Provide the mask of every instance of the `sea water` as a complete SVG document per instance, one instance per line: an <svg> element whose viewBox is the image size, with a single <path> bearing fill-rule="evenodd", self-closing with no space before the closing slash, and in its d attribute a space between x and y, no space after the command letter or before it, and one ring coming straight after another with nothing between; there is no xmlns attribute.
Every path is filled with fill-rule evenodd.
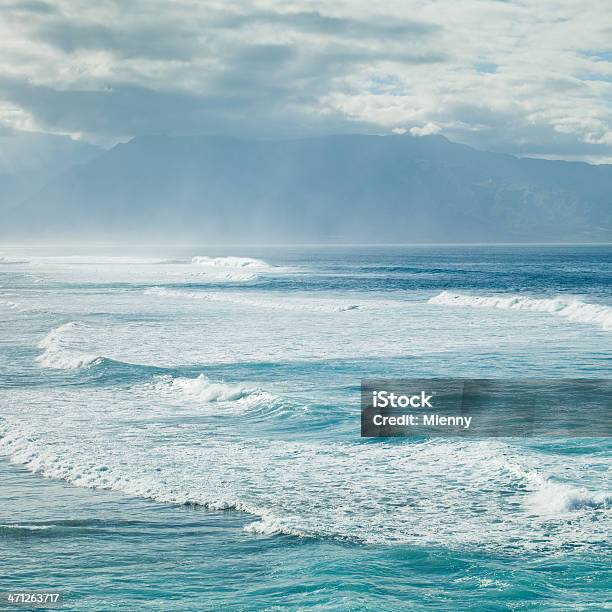
<svg viewBox="0 0 612 612"><path fill-rule="evenodd" d="M306 608L339 610L472 609L602 609L610 599L611 443L606 438L360 439L360 379L377 377L584 378L610 376L612 315L611 246L400 246L396 247L215 248L65 249L6 248L0 255L0 517L1 591L54 589L64 592L65 610L150 609L185 610Z"/></svg>

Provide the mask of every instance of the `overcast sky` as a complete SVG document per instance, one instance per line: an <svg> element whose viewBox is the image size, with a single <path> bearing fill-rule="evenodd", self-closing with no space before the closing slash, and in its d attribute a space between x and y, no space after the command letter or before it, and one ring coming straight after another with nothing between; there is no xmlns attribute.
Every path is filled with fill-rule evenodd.
<svg viewBox="0 0 612 612"><path fill-rule="evenodd" d="M146 133L212 133L271 138L347 132L437 134L487 150L559 158L612 162L612 1L545 0L519 1L472 0L290 1L255 1L57 0L0 0L0 127L63 134L105 146Z"/></svg>

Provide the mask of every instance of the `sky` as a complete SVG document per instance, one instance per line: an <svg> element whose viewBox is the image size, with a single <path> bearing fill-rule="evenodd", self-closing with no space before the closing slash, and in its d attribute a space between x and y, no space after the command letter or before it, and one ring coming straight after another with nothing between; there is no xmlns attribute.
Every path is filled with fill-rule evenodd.
<svg viewBox="0 0 612 612"><path fill-rule="evenodd" d="M0 129L59 134L106 147L142 134L220 134L251 138L303 137L348 132L414 135L439 134L480 149L530 156L612 163L612 1L540 0L527 1L479 0L290 1L80 0L0 0Z"/></svg>

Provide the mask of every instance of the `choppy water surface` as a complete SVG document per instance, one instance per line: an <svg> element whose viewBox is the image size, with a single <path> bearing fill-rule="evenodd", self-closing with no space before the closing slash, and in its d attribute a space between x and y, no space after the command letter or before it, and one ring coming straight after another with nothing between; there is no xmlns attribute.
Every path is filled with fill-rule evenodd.
<svg viewBox="0 0 612 612"><path fill-rule="evenodd" d="M144 608L153 600L167 609L196 609L316 606L335 609L457 609L470 606L598 608L610 599L610 442L604 439L368 440L359 438L359 382L362 377L609 377L612 321L611 247L460 247L171 249L137 254L16 249L0 253L0 322L4 344L0 360L0 451L4 458L0 490L9 502L0 509L0 548L6 588L55 587L65 591L67 609Z"/></svg>

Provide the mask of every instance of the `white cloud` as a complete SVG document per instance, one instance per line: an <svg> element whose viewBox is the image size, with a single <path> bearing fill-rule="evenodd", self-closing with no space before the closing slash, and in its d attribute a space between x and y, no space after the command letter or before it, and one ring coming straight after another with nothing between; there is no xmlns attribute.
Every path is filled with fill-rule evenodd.
<svg viewBox="0 0 612 612"><path fill-rule="evenodd" d="M188 0L144 0L85 3L75 0L55 0L46 2L0 5L0 107L13 110L0 113L0 123L55 133L80 134L93 141L109 143L144 132L213 132L275 135L408 129L412 135L438 133L480 148L523 154L596 160L610 158L612 150L612 3L577 3L572 0L519 0L510 3L491 0L393 0L377 5L361 0L326 2L261 0L221 3L212 0L194 3Z"/></svg>
<svg viewBox="0 0 612 612"><path fill-rule="evenodd" d="M410 128L410 134L414 136L423 136L436 134L440 132L442 128L438 125L429 121L428 123L421 127L417 127L417 126Z"/></svg>

